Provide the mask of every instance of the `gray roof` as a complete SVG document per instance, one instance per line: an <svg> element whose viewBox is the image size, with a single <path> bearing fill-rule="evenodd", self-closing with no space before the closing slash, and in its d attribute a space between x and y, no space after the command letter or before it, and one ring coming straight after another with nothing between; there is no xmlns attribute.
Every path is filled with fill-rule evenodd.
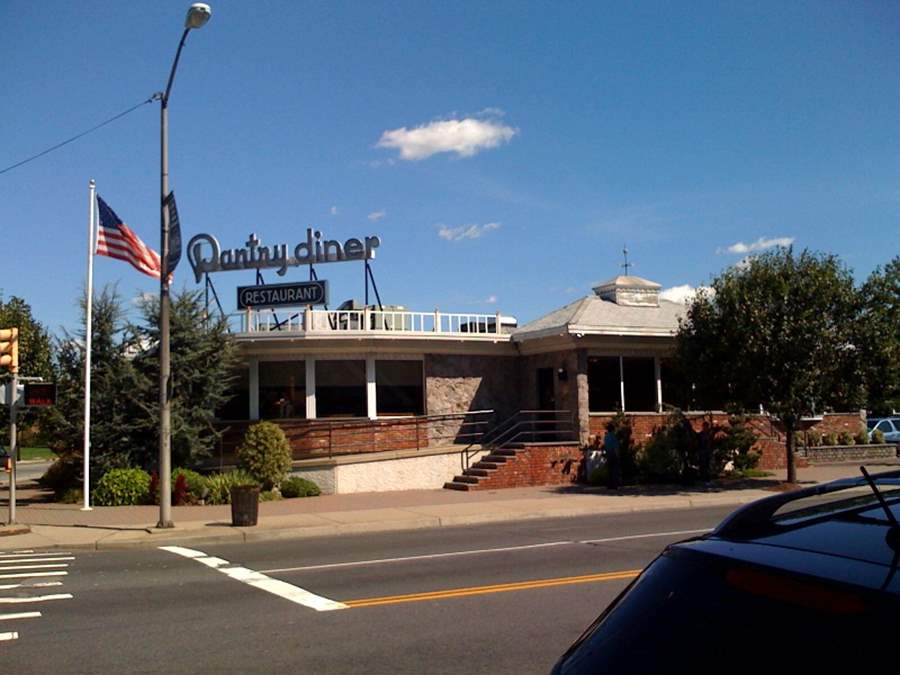
<svg viewBox="0 0 900 675"><path fill-rule="evenodd" d="M513 332L513 340L521 341L559 334L665 336L675 335L678 325L678 318L685 313L686 305L660 299L659 306L635 306L621 305L594 295L588 295L529 323Z"/></svg>

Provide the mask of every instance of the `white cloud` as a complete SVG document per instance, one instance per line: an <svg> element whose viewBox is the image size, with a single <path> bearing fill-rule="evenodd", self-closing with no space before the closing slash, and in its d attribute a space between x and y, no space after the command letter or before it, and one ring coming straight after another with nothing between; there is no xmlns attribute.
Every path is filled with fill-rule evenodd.
<svg viewBox="0 0 900 675"><path fill-rule="evenodd" d="M667 300L673 302L686 304L691 302L699 291L704 291L708 293L713 293L713 289L707 286L693 287L686 284L665 289L661 291L659 296L661 300Z"/></svg>
<svg viewBox="0 0 900 675"><path fill-rule="evenodd" d="M466 239L475 239L480 238L486 234L486 233L501 227L501 223L495 222L490 222L483 225L473 224L462 225L455 227L448 227L444 225L438 225L438 236L448 241L458 241Z"/></svg>
<svg viewBox="0 0 900 675"><path fill-rule="evenodd" d="M375 211L368 214L368 219L374 222L378 221L382 219L386 216L386 210L378 210L380 211Z"/></svg>
<svg viewBox="0 0 900 675"><path fill-rule="evenodd" d="M768 238L760 237L754 242L748 244L740 241L725 248L718 248L716 253L727 253L739 255L744 255L780 246L786 247L791 245L795 241L795 237L782 237Z"/></svg>
<svg viewBox="0 0 900 675"><path fill-rule="evenodd" d="M339 211L338 207L336 206L332 206L330 209L330 214L333 215L337 215Z"/></svg>
<svg viewBox="0 0 900 675"><path fill-rule="evenodd" d="M496 294L491 294L482 301L486 304L495 304L498 302L498 298Z"/></svg>
<svg viewBox="0 0 900 675"><path fill-rule="evenodd" d="M401 159L412 161L425 159L435 154L445 152L455 153L462 157L471 157L482 150L496 147L509 141L518 133L517 129L492 120L482 120L469 117L462 119L438 120L410 129L403 127L383 132L376 146L380 148L399 149Z"/></svg>

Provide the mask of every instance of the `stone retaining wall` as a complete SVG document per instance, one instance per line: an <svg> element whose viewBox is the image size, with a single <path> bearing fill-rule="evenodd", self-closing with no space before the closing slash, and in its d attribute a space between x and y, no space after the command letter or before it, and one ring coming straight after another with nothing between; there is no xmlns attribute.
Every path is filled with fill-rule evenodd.
<svg viewBox="0 0 900 675"><path fill-rule="evenodd" d="M897 446L893 444L875 444L871 445L833 446L823 446L807 448L801 448L797 455L806 457L811 464L851 461L868 461L890 459L896 459L898 451Z"/></svg>

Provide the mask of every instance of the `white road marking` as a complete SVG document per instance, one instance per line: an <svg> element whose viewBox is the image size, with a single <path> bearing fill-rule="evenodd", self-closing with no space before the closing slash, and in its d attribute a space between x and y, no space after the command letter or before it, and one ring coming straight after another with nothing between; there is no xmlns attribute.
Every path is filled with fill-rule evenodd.
<svg viewBox="0 0 900 675"><path fill-rule="evenodd" d="M32 558L24 558L12 560L0 560L0 566L16 563L50 562L68 560L74 560L75 556L67 556L65 557Z"/></svg>
<svg viewBox="0 0 900 675"><path fill-rule="evenodd" d="M36 611L32 612L24 612L16 613L0 614L0 620L15 620L33 618L38 618L42 616L41 612Z"/></svg>
<svg viewBox="0 0 900 675"><path fill-rule="evenodd" d="M348 608L344 604L312 593L289 583L271 578L261 573L239 566L228 567L232 564L222 559L209 556L200 551L175 546L167 547L158 547L162 550L193 559L232 578L290 601L320 611L327 611Z"/></svg>
<svg viewBox="0 0 900 675"><path fill-rule="evenodd" d="M60 576L67 575L68 571L51 571L47 572L36 572L24 573L4 574L0 574L0 579L23 578L27 578L45 576Z"/></svg>
<svg viewBox="0 0 900 675"><path fill-rule="evenodd" d="M0 566L0 571L34 569L40 569L53 568L68 567L68 563L55 563L51 564L22 565L6 566Z"/></svg>
<svg viewBox="0 0 900 675"><path fill-rule="evenodd" d="M35 555L35 551L24 551L16 553L6 553L0 554L0 559L7 558L18 558ZM69 555L72 553L65 551L45 551L38 554L38 555L55 556Z"/></svg>
<svg viewBox="0 0 900 675"><path fill-rule="evenodd" d="M265 573L301 571L346 567L389 563L462 556L540 548L568 545L576 543L572 541L556 541L543 543L516 546L469 550L410 556L353 561L275 569L260 570Z"/></svg>
<svg viewBox="0 0 900 675"><path fill-rule="evenodd" d="M70 594L67 593L63 594L53 594L41 596L25 597L0 597L0 604L21 604L54 600L67 599L71 599L74 597Z"/></svg>
<svg viewBox="0 0 900 675"><path fill-rule="evenodd" d="M0 585L0 590L5 590L17 588L29 588L46 587L59 586L63 585L62 582L39 582L41 583L27 584L20 584L22 583Z"/></svg>
<svg viewBox="0 0 900 675"><path fill-rule="evenodd" d="M583 540L579 542L588 544L593 543L602 543L646 538L684 535L705 533L709 532L712 528L705 528L706 529L683 530L641 534L595 539L587 540Z"/></svg>
<svg viewBox="0 0 900 675"><path fill-rule="evenodd" d="M697 530L685 530L629 535L588 540L568 540L504 547L488 548L389 558L384 558L292 567L267 569L260 572L267 573L294 572L346 567L371 565L473 555L508 552L550 547L571 545L601 543L656 537L676 536L709 532L709 528Z"/></svg>
<svg viewBox="0 0 900 675"><path fill-rule="evenodd" d="M18 633L14 631L10 632L6 632L0 633L0 641L6 641L18 639Z"/></svg>

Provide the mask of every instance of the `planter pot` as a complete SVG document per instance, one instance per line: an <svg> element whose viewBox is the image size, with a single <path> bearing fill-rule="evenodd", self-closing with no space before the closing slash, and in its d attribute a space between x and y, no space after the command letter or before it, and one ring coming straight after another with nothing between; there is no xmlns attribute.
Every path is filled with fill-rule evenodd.
<svg viewBox="0 0 900 675"><path fill-rule="evenodd" d="M258 515L258 509L260 488L257 486L235 486L230 489L231 502L232 526L253 526L257 525Z"/></svg>

